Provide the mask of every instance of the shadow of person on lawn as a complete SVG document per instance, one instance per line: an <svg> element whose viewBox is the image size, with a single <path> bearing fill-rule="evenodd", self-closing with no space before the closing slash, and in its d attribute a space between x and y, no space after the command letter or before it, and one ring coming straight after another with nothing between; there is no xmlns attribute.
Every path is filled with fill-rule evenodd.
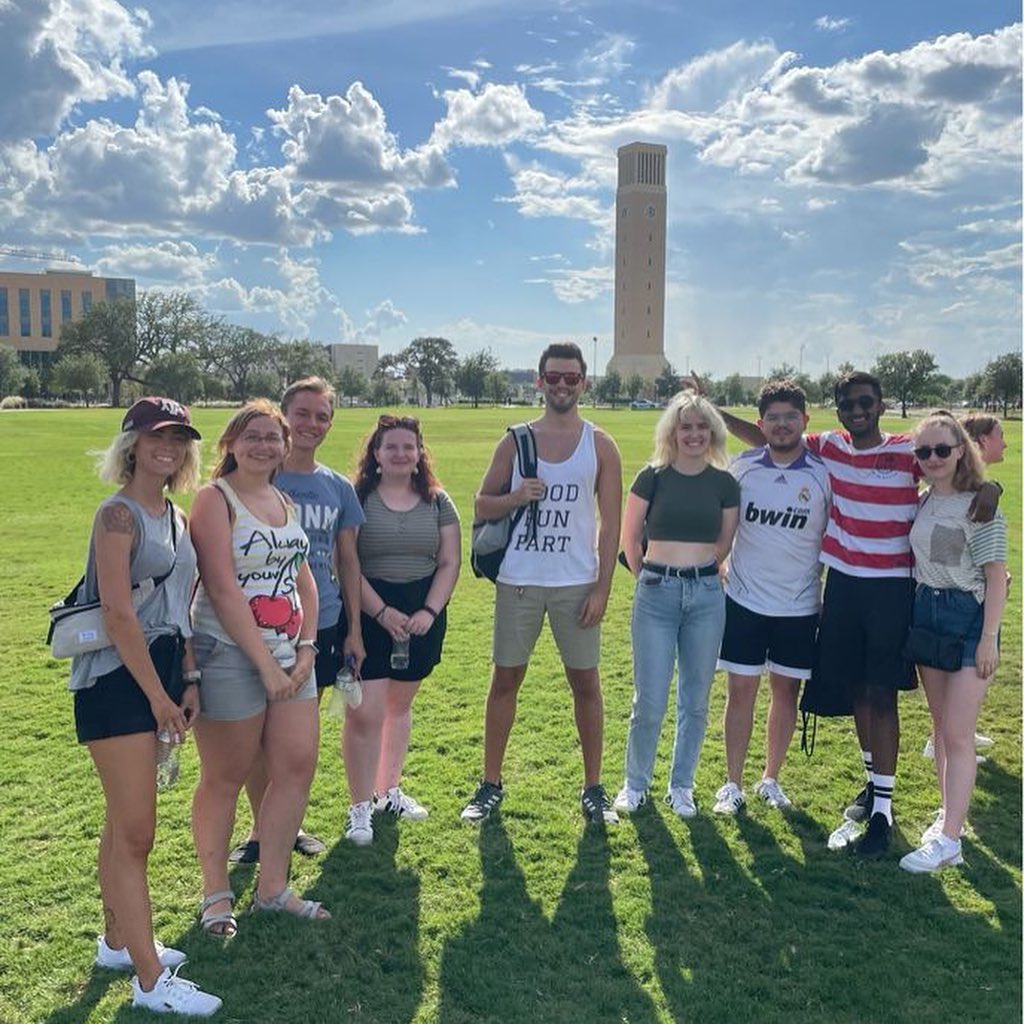
<svg viewBox="0 0 1024 1024"><path fill-rule="evenodd" d="M575 865L566 879L554 918L549 923L537 902L530 897L510 839L498 818L481 826L478 840L483 874L479 916L445 946L441 957L439 1021L447 1024L556 1024L560 1021L585 1019L589 1022L653 1024L657 1017L653 1005L622 962L609 885L610 856L607 836L600 828L586 828L579 840Z"/></svg>

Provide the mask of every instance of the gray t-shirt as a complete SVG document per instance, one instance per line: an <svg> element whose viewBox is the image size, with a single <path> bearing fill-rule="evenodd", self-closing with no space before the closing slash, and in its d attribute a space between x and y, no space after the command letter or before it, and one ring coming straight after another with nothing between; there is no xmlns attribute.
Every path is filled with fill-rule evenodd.
<svg viewBox="0 0 1024 1024"><path fill-rule="evenodd" d="M318 629L332 628L339 620L343 606L339 581L336 576L333 556L338 536L342 530L361 526L365 518L352 484L345 477L318 463L312 473L280 472L274 477L274 485L289 496L297 508L299 521L310 542L309 563L317 587L319 599Z"/></svg>
<svg viewBox="0 0 1024 1024"><path fill-rule="evenodd" d="M432 503L420 501L409 511L394 511L385 505L375 489L367 496L364 508L366 520L359 533L358 548L363 576L367 578L403 583L433 575L437 567L437 555L440 545L440 528L459 521L458 511L445 491L438 491Z"/></svg>
<svg viewBox="0 0 1024 1024"><path fill-rule="evenodd" d="M120 503L130 510L135 520L137 532L130 559L130 576L132 584L170 572L169 576L136 610L147 644L152 643L158 636L179 633L184 637L192 636L189 615L189 608L197 566L197 559L182 515L170 504L161 516L153 516L135 501L123 495L113 495L101 504L100 509ZM69 688L73 691L92 687L97 678L122 666L122 661L115 646L110 646L72 658ZM78 595L78 602L91 602L99 599L96 569L94 529L90 542L84 581ZM171 519L172 514L176 516L176 552Z"/></svg>

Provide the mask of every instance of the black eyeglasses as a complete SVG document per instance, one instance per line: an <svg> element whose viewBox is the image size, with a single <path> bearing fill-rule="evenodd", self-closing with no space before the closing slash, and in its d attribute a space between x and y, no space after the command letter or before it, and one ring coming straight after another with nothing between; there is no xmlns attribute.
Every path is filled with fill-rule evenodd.
<svg viewBox="0 0 1024 1024"><path fill-rule="evenodd" d="M568 387L576 387L583 379L583 374L576 372L545 371L542 375L542 379L550 386L557 386L560 382L564 382Z"/></svg>
<svg viewBox="0 0 1024 1024"><path fill-rule="evenodd" d="M852 398L845 398L840 400L837 404L837 409L841 412L847 413L858 407L862 410L866 411L872 408L876 405L877 400L874 396L866 395L862 395L854 399Z"/></svg>
<svg viewBox="0 0 1024 1024"><path fill-rule="evenodd" d="M923 445L914 449L914 455L922 462L930 459L933 453L941 459L947 459L959 445L938 444L934 446Z"/></svg>

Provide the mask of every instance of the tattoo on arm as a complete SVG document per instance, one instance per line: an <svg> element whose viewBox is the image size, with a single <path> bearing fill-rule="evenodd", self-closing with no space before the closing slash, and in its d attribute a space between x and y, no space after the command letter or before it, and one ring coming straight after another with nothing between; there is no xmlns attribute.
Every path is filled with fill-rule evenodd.
<svg viewBox="0 0 1024 1024"><path fill-rule="evenodd" d="M134 517L128 507L120 503L115 503L104 506L100 519L101 526L106 532L130 535L135 533L135 522Z"/></svg>

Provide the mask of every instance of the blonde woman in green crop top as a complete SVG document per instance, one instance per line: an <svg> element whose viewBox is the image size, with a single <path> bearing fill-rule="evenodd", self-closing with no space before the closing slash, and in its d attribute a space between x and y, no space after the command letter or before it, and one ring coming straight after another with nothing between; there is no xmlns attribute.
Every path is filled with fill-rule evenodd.
<svg viewBox="0 0 1024 1024"><path fill-rule="evenodd" d="M618 812L631 813L646 801L652 778L655 755L673 677L678 663L675 740L666 801L681 818L695 816L694 777L706 728L708 701L725 620L725 601L717 567L730 550L739 519L739 486L725 468L726 425L713 405L693 391L683 391L674 397L655 428L655 451L650 464L639 473L627 498L621 542L630 568L637 578L632 617L634 694L626 756L626 779L613 805ZM646 552L642 549L645 524L649 540Z"/></svg>

